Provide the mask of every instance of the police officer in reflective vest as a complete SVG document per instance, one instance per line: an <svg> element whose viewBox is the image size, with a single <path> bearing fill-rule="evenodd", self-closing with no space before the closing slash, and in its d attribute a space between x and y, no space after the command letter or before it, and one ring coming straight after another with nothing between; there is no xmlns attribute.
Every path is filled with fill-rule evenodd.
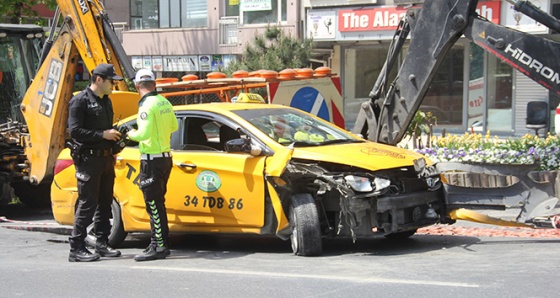
<svg viewBox="0 0 560 298"><path fill-rule="evenodd" d="M69 256L69 262L85 262L97 260L101 257L117 257L121 255L120 251L115 250L108 246L108 240L110 229L111 205L113 201L113 190L115 175L114 164L115 166L114 150L116 143L121 137L121 133L114 129L112 125L114 115L111 101L109 97L112 92L114 81L124 79L115 73L114 66L110 64L100 64L92 71L91 84L85 89L71 99L69 105L68 127L71 138L72 157L75 163L79 197L75 215L73 230L69 239L71 248ZM94 226L93 231L96 237L95 253L90 252L85 246L86 230L93 220Z"/></svg>
<svg viewBox="0 0 560 298"><path fill-rule="evenodd" d="M150 217L151 233L151 243L143 252L133 258L137 261L145 261L165 258L169 254L168 237L169 230L165 202L165 196L167 189L167 182L169 178L172 166L172 160L170 150L170 144L171 134L178 129L178 123L171 104L167 99L157 93L155 77L151 70L142 69L137 72L135 79L136 88L141 96L137 121L138 129L129 131L127 135L129 139L139 142L139 150L141 154L141 165L139 180L140 188L143 193L147 211Z"/></svg>

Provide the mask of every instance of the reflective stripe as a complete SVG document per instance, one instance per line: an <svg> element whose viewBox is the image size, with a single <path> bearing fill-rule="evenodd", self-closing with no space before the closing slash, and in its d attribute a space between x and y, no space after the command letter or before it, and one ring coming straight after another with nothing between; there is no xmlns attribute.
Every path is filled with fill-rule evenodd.
<svg viewBox="0 0 560 298"><path fill-rule="evenodd" d="M171 153L169 152L162 152L164 153L154 154L141 154L141 160L150 160L155 158L172 157Z"/></svg>

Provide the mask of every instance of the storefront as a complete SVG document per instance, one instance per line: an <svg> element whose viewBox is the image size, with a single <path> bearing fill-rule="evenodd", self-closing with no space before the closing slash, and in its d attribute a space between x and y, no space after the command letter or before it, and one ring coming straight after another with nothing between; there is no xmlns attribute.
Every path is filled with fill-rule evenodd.
<svg viewBox="0 0 560 298"><path fill-rule="evenodd" d="M438 119L435 131L445 130L454 133L462 133L468 131L486 132L490 131L492 135L517 136L530 132L526 127L525 121L528 101L550 101L549 110L554 112L559 100L538 84L500 60L472 43L465 38L461 38L453 47L441 65L421 106L421 110L432 113ZM352 129L361 102L369 100L369 94L383 66L394 32L406 10L395 6L379 6L372 6L321 8L311 8L307 10L307 38L313 38L318 48L331 48L333 52L330 66L341 76L343 89L344 113L346 128ZM557 37L549 34L548 28L515 11L507 1L480 1L477 7L478 14L495 23L533 34L551 37ZM550 0L542 0L539 7L545 11L552 11ZM405 57L399 57L400 61Z"/></svg>

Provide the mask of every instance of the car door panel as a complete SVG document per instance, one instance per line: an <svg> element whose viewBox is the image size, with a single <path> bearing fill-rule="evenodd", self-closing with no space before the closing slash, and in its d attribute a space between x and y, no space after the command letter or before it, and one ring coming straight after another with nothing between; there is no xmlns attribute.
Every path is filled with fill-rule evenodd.
<svg viewBox="0 0 560 298"><path fill-rule="evenodd" d="M265 157L254 157L250 155L213 151L176 151L173 156L174 164L168 186L167 199L166 203L170 224L174 222L184 224L201 225L199 226L210 225L218 227L262 227L264 223L265 190L263 174Z"/></svg>

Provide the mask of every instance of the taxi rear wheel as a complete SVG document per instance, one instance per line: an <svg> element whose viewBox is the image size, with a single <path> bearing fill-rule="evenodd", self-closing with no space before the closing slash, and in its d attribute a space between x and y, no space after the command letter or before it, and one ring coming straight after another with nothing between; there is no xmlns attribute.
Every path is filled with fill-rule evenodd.
<svg viewBox="0 0 560 298"><path fill-rule="evenodd" d="M108 241L108 245L112 247L116 247L120 246L125 239L127 234L124 230L124 226L122 222L121 211L120 205L113 199L111 206L111 211L112 215L110 220L111 224L111 228ZM95 247L96 241L96 237L94 233L94 225L92 222L87 228L87 236L85 240L86 244L91 247Z"/></svg>
<svg viewBox="0 0 560 298"><path fill-rule="evenodd" d="M314 198L309 194L296 194L291 198L290 215L290 227L292 232L290 237L292 249L295 255L304 256L314 256L322 254L322 242L319 218L316 204Z"/></svg>

